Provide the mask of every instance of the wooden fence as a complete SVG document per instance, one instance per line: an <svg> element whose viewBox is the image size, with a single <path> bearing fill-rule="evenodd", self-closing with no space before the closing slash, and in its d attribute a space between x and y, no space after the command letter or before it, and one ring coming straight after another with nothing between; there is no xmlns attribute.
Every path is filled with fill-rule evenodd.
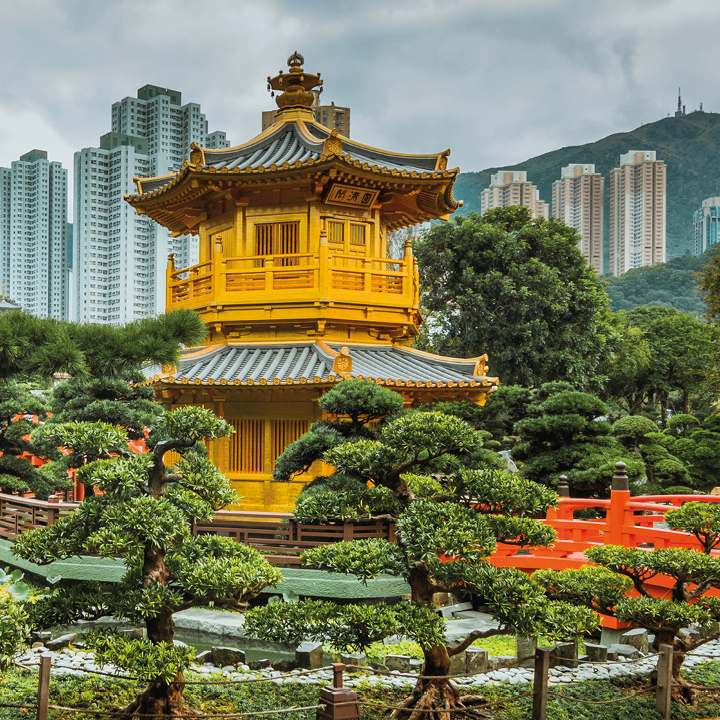
<svg viewBox="0 0 720 720"><path fill-rule="evenodd" d="M588 564L583 552L591 546L609 544L635 548L680 547L699 550L703 547L693 535L660 527L666 511L689 501L720 502L720 496L696 495L666 495L631 497L629 490L615 487L609 499L593 499L558 497L558 508L551 508L543 521L556 529L557 539L552 547L531 549L519 553L517 546L499 543L492 557L493 565L510 566L529 572L539 569L567 569ZM308 525L295 522L291 514L254 511L221 511L211 523L196 523L193 529L195 535L216 534L230 537L258 549L274 564L300 566L299 554L310 548L335 542L372 538L395 539L395 525L378 521L359 524ZM64 515L76 508L77 504L53 496L46 501L0 493L0 538L11 539L28 530L51 525ZM604 516L596 519L574 519L574 511L595 507ZM657 582L662 588L663 578L659 576Z"/></svg>

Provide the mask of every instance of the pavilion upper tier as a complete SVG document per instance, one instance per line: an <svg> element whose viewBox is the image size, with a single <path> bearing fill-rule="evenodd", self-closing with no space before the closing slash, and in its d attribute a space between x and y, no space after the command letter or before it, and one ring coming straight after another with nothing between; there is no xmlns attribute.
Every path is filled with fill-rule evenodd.
<svg viewBox="0 0 720 720"><path fill-rule="evenodd" d="M209 340L287 341L314 338L334 341L409 344L421 325L417 271L409 241L399 257L388 257L388 232L436 219L447 219L462 204L453 199L453 185L460 169L447 169L448 151L427 155L398 154L364 145L325 128L313 119L311 90L321 84L319 76L305 73L298 54L289 59L289 71L267 80L271 89L279 91L277 122L251 141L235 148L216 150L191 146L190 160L174 175L156 178L136 178L138 194L125 196L130 204L176 234L199 234L200 263L189 268L176 268L171 256L167 274L167 310L185 306L199 311L209 327Z"/></svg>

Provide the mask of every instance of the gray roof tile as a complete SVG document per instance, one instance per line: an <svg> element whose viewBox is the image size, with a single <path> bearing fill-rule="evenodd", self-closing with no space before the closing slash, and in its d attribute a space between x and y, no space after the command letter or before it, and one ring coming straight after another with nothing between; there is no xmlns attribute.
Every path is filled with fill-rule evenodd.
<svg viewBox="0 0 720 720"><path fill-rule="evenodd" d="M192 349L182 358L177 372L173 374L171 382L196 382L229 383L288 382L312 381L316 377L325 382L331 374L335 355L344 346L335 342L324 347L314 342L275 345L229 345L218 348L208 348L204 354L198 354L198 349ZM476 365L475 360L455 361L427 354L420 354L401 347L347 344L352 362L351 376L384 381L422 383L479 383L482 379L473 375ZM158 368L149 366L145 375L151 379Z"/></svg>
<svg viewBox="0 0 720 720"><path fill-rule="evenodd" d="M299 160L305 162L311 158L318 162L323 151L325 141L331 132L317 123L307 121L303 124L309 133L303 133L296 121L281 122L268 135L260 136L258 140L236 148L222 149L204 149L206 164L202 167L206 170L213 168L217 171L251 168L256 171L261 165L267 169L273 164L280 167L286 162L290 165ZM402 170L432 173L436 168L438 155L399 155L358 144L342 136L342 155L349 155L351 162L358 161L390 170ZM142 180L142 192L147 193L163 187L171 182L174 178L162 177Z"/></svg>

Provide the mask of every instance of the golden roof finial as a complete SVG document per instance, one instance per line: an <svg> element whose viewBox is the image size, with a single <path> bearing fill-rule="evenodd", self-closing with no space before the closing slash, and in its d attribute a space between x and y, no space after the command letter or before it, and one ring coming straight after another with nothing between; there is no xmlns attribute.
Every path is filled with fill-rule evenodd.
<svg viewBox="0 0 720 720"><path fill-rule="evenodd" d="M283 91L276 97L276 103L281 110L287 108L312 108L314 98L313 89L319 86L322 93L322 82L319 72L316 75L305 73L302 66L305 58L296 51L287 61L289 72L285 73L281 71L274 78L268 77L268 88L274 98L276 91Z"/></svg>

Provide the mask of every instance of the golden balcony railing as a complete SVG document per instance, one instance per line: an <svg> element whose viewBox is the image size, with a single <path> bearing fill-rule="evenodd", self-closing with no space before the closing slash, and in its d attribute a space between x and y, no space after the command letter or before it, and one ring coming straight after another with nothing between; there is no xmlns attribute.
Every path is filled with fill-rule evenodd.
<svg viewBox="0 0 720 720"><path fill-rule="evenodd" d="M322 246L319 253L286 254L225 257L220 253L216 253L213 260L178 270L169 268L167 275L167 294L169 307L200 307L212 302L220 304L257 303L327 299L390 306L413 306L417 301L417 289L415 263L412 256L401 259L367 257L354 254L331 254Z"/></svg>

